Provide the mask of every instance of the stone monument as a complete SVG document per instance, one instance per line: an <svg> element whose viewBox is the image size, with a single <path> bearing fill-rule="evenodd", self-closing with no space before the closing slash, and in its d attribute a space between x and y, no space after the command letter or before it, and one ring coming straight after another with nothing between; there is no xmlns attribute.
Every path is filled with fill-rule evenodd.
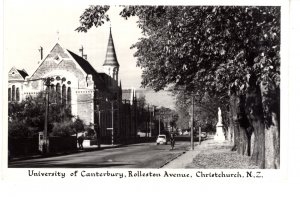
<svg viewBox="0 0 300 197"><path fill-rule="evenodd" d="M218 122L216 126L216 133L214 137L215 140L220 141L224 141L225 139L224 131L222 121L221 110L222 109L218 108Z"/></svg>

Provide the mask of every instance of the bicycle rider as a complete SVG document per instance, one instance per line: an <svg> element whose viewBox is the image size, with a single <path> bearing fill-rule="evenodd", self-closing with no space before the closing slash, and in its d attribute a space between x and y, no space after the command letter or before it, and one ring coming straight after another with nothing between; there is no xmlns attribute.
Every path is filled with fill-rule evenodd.
<svg viewBox="0 0 300 197"><path fill-rule="evenodd" d="M175 143L175 137L174 133L171 133L170 137L170 141L172 150L174 149Z"/></svg>

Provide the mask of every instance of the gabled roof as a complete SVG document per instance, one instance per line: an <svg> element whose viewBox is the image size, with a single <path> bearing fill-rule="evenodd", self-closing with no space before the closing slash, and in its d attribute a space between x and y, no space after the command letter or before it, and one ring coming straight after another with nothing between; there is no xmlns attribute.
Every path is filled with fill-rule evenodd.
<svg viewBox="0 0 300 197"><path fill-rule="evenodd" d="M29 75L27 73L24 69L22 70L17 69L17 70L24 79L26 79L24 78Z"/></svg>
<svg viewBox="0 0 300 197"><path fill-rule="evenodd" d="M71 51L67 49L67 50L74 59L84 71L85 72L93 76L93 80L94 80L96 84L101 84L101 88L105 88L105 83L103 79L101 78L97 72L89 62L83 58L79 56Z"/></svg>
<svg viewBox="0 0 300 197"><path fill-rule="evenodd" d="M16 69L15 67L12 67L9 72L9 73L14 72L16 72L17 76L19 76L20 79L21 77L24 81L27 75L28 76L27 72L23 69L23 70ZM14 80L21 80L19 79L18 79L15 77L14 76Z"/></svg>
<svg viewBox="0 0 300 197"><path fill-rule="evenodd" d="M94 74L98 72L91 66L91 65L88 61L81 57L71 51L67 49L67 50L75 60L87 74Z"/></svg>
<svg viewBox="0 0 300 197"><path fill-rule="evenodd" d="M111 27L110 29L110 32L109 37L107 49L105 61L103 65L104 66L114 66L119 67L119 65L116 54L113 40L111 31Z"/></svg>

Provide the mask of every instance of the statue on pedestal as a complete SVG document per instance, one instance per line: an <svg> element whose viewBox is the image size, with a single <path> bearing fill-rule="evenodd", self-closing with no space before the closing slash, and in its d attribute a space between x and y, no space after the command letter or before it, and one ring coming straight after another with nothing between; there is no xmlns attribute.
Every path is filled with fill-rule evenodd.
<svg viewBox="0 0 300 197"><path fill-rule="evenodd" d="M221 110L219 106L218 111L218 122L216 126L216 133L214 137L214 139L220 141L224 141L225 139L224 131L222 121L222 119Z"/></svg>
<svg viewBox="0 0 300 197"><path fill-rule="evenodd" d="M222 121L221 110L219 106L218 111L218 121L217 125L222 125Z"/></svg>

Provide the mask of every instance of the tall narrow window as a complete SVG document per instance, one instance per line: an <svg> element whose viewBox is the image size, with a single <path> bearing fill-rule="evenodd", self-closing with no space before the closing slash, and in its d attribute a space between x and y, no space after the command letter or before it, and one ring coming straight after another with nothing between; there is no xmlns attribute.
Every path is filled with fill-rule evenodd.
<svg viewBox="0 0 300 197"><path fill-rule="evenodd" d="M8 101L11 101L11 88L8 88Z"/></svg>
<svg viewBox="0 0 300 197"><path fill-rule="evenodd" d="M116 80L116 69L113 69L113 79Z"/></svg>
<svg viewBox="0 0 300 197"><path fill-rule="evenodd" d="M71 89L72 88L68 87L67 92L67 107L70 108L71 108Z"/></svg>
<svg viewBox="0 0 300 197"><path fill-rule="evenodd" d="M61 88L59 83L57 83L56 88L56 103L59 104L61 103Z"/></svg>
<svg viewBox="0 0 300 197"><path fill-rule="evenodd" d="M55 88L54 84L51 84L50 89L50 97L49 95L50 99L50 103L54 103L56 100Z"/></svg>
<svg viewBox="0 0 300 197"><path fill-rule="evenodd" d="M19 87L17 87L16 90L16 100L19 101L20 101L20 96Z"/></svg>
<svg viewBox="0 0 300 197"><path fill-rule="evenodd" d="M62 87L62 105L65 106L66 106L66 87L65 83Z"/></svg>
<svg viewBox="0 0 300 197"><path fill-rule="evenodd" d="M13 85L12 88L12 101L15 101L15 85Z"/></svg>

